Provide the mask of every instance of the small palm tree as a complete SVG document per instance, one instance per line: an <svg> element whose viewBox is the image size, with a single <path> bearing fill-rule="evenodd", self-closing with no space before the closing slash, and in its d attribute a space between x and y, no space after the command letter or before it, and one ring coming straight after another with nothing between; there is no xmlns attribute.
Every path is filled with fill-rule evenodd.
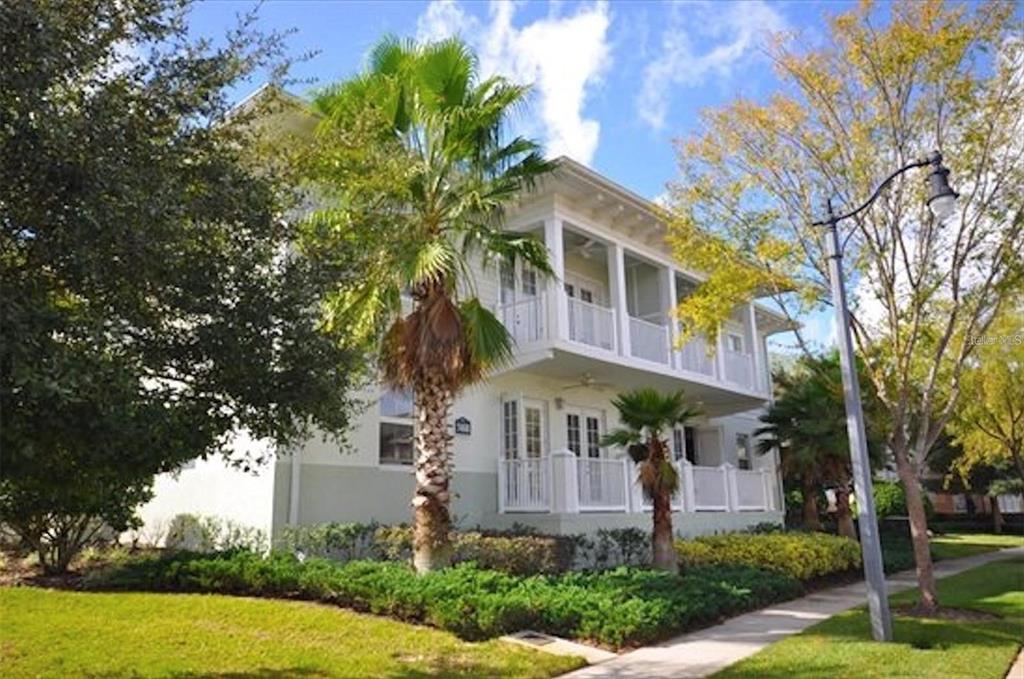
<svg viewBox="0 0 1024 679"><path fill-rule="evenodd" d="M679 478L668 454L669 446L664 435L678 425L684 424L700 414L698 410L688 404L682 390L671 394L664 394L652 388L641 388L618 395L612 402L617 409L623 426L608 433L602 440L602 445L626 447L633 459L639 463L638 478L644 493L653 503L653 530L652 534L653 564L656 568L672 572L678 572L678 559L674 549L671 513L671 496L678 490Z"/></svg>
<svg viewBox="0 0 1024 679"><path fill-rule="evenodd" d="M526 235L501 230L502 209L554 166L541 157L537 143L520 137L509 139L503 130L512 111L523 105L529 89L496 76L481 81L475 56L462 42L454 39L423 45L386 38L372 50L366 72L324 92L314 103L323 117L319 135L349 136L369 119L382 121L370 144L379 156L398 158L400 185L380 188L356 173L354 183L367 186L373 200L355 196L357 204L324 210L313 216L314 231L341 230L340 242L356 241L361 269L359 280L335 296L327 311L330 322L380 344L380 365L384 381L394 388L413 390L415 415L414 565L420 573L450 564L452 437L447 424L453 400L463 388L484 378L488 371L511 358L512 340L504 325L474 296L473 270L477 263L513 262L520 258L541 275L551 273L544 244ZM412 312L403 313L402 293L411 294ZM335 161L324 152L326 166Z"/></svg>

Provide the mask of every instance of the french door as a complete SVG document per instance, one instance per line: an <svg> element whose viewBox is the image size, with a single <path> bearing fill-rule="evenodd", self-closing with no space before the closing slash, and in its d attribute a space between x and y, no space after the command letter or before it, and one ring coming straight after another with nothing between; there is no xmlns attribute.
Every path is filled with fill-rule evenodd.
<svg viewBox="0 0 1024 679"><path fill-rule="evenodd" d="M517 262L515 266L508 264L501 264L500 271L499 299L502 311L502 320L506 327L516 340L520 342L534 341L541 338L542 326L541 308L538 285L538 276L536 271Z"/></svg>
<svg viewBox="0 0 1024 679"><path fill-rule="evenodd" d="M506 497L517 506L546 506L547 500L544 473L546 461L544 455L546 444L546 410L543 402L526 399L505 399L502 404L502 451L506 468Z"/></svg>
<svg viewBox="0 0 1024 679"><path fill-rule="evenodd" d="M577 463L580 500L581 505L598 506L606 502L607 487L611 479L607 479L603 451L600 440L604 432L603 418L601 412L593 410L569 408L565 412L566 447L579 458Z"/></svg>

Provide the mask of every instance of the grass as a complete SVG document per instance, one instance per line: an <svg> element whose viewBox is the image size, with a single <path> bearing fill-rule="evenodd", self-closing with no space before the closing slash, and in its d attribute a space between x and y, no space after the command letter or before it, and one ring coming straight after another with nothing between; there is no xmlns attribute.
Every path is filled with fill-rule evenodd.
<svg viewBox="0 0 1024 679"><path fill-rule="evenodd" d="M552 655L495 640L484 643L465 643L449 633L316 604L208 595L120 593L87 593L20 587L0 589L0 666L4 677L71 676L194 677L198 676L409 677L549 677L583 665L579 658Z"/></svg>
<svg viewBox="0 0 1024 679"><path fill-rule="evenodd" d="M895 643L884 644L870 641L869 618L863 608L842 613L778 643L714 676L718 679L779 679L791 677L833 679L837 677L880 678L942 677L946 679L1002 679L1021 646L1021 631L1024 627L1024 558L991 563L939 581L940 600L944 606L977 609L1002 616L997 620L959 622L920 619L897 616L894 620ZM917 601L916 590L891 597L893 604Z"/></svg>
<svg viewBox="0 0 1024 679"><path fill-rule="evenodd" d="M1010 547L1017 547L1024 546L1024 537L1017 535L950 533L934 536L931 541L933 556L938 560L959 558L988 552Z"/></svg>

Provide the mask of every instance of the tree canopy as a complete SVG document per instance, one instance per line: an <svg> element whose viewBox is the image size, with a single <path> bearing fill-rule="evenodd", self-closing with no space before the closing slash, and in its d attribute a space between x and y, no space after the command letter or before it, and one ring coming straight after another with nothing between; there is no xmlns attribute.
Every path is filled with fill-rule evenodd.
<svg viewBox="0 0 1024 679"><path fill-rule="evenodd" d="M260 145L250 114L229 108L229 92L259 68L287 66L282 36L254 33L249 15L219 48L187 35L187 5L169 0L38 2L16 0L0 5L0 276L3 322L0 331L0 470L0 518L42 553L46 566L62 569L70 555L102 522L122 530L149 494L153 474L175 470L185 460L222 453L246 467L260 463L265 456L231 448L236 431L285 448L316 430L340 436L354 407L350 390L362 373L361 357L325 337L318 329L322 271L288 249L299 234L287 217L296 198L251 151Z"/></svg>

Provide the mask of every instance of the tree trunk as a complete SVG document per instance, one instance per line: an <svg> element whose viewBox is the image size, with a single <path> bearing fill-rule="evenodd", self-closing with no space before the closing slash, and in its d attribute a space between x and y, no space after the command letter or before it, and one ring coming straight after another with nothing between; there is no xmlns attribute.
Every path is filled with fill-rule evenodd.
<svg viewBox="0 0 1024 679"><path fill-rule="evenodd" d="M803 524L806 529L816 531L822 531L823 527L820 520L817 499L818 489L816 485L810 482L804 482L802 485L802 502Z"/></svg>
<svg viewBox="0 0 1024 679"><path fill-rule="evenodd" d="M849 501L850 491L848 485L841 485L836 487L835 491L836 497L837 521L838 534L854 540L858 539L856 528L853 519Z"/></svg>
<svg viewBox="0 0 1024 679"><path fill-rule="evenodd" d="M993 526L994 533L1001 534L1003 530L1003 516L999 505L998 496L991 496L990 500L992 508Z"/></svg>
<svg viewBox="0 0 1024 679"><path fill-rule="evenodd" d="M915 468L909 457L906 448L894 447L893 451L897 464L897 471L904 488L907 509L910 521L911 534L919 589L921 598L920 607L932 612L939 607L930 548L926 515L922 495Z"/></svg>
<svg viewBox="0 0 1024 679"><path fill-rule="evenodd" d="M649 455L647 463L654 466L654 486L651 490L653 505L652 517L653 523L652 543L653 551L653 566L657 569L673 573L678 573L678 556L675 550L671 514L671 493L662 477L664 466L667 462L664 448L659 440L653 439L649 442Z"/></svg>
<svg viewBox="0 0 1024 679"><path fill-rule="evenodd" d="M448 416L453 400L453 393L445 383L443 376L427 374L415 386L415 407L418 427L415 436L416 459L415 464L416 487L412 505L414 510L413 565L419 574L450 566L452 557L450 503L451 449L452 436L447 429Z"/></svg>

